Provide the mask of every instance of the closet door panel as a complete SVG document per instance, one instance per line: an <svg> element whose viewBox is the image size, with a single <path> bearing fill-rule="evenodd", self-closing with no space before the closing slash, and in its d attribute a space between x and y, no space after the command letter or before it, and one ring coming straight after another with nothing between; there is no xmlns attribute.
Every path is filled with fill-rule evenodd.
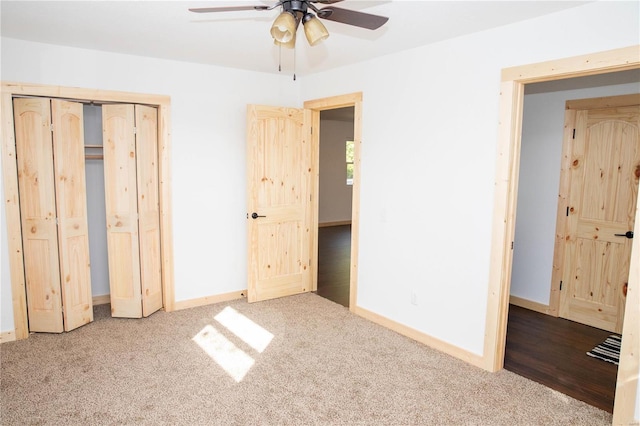
<svg viewBox="0 0 640 426"><path fill-rule="evenodd" d="M134 105L103 105L103 142L107 228L107 238L111 304L112 316L121 317L142 318L139 239L138 235L137 202L136 153L134 127Z"/></svg>
<svg viewBox="0 0 640 426"><path fill-rule="evenodd" d="M158 117L156 108L136 104L135 108L136 122L136 147L139 229L140 259L142 294L142 310L145 317L162 308L162 286L159 208L158 161L157 141Z"/></svg>
<svg viewBox="0 0 640 426"><path fill-rule="evenodd" d="M53 123L54 168L56 187L60 265L65 330L69 331L93 321L88 226L87 216L84 147L83 104L52 99L51 104Z"/></svg>
<svg viewBox="0 0 640 426"><path fill-rule="evenodd" d="M14 99L14 115L19 188L23 239L23 250L29 323L29 330L35 332L63 332L63 327L56 217L56 207L51 126L50 103L48 99Z"/></svg>

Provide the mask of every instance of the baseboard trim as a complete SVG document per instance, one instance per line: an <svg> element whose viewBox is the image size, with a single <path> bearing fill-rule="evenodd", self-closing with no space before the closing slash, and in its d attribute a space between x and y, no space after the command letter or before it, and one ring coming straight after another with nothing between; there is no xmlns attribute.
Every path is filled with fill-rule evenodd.
<svg viewBox="0 0 640 426"><path fill-rule="evenodd" d="M110 294L94 296L93 295L92 302L94 306L99 305L110 304L111 302L110 297Z"/></svg>
<svg viewBox="0 0 640 426"><path fill-rule="evenodd" d="M483 357L433 337L402 324L396 322L380 315L372 312L360 307L356 306L354 312L358 315L377 324L389 329L439 351L447 354L480 368L484 369L484 361Z"/></svg>
<svg viewBox="0 0 640 426"><path fill-rule="evenodd" d="M193 299L175 302L174 310L178 310L207 305L217 303L239 299L245 297L247 293L246 290L239 291ZM110 294L93 296L92 302L95 307L97 305L110 304Z"/></svg>
<svg viewBox="0 0 640 426"><path fill-rule="evenodd" d="M351 220L347 220L345 221L323 222L318 224L318 227L329 227L334 226L351 225L352 221Z"/></svg>
<svg viewBox="0 0 640 426"><path fill-rule="evenodd" d="M541 313L549 315L550 313L550 306L537 302L515 296L511 295L509 299L509 303L520 307Z"/></svg>
<svg viewBox="0 0 640 426"><path fill-rule="evenodd" d="M5 332L0 332L0 344L8 342L15 341L16 339L15 331L3 331Z"/></svg>
<svg viewBox="0 0 640 426"><path fill-rule="evenodd" d="M230 301L240 299L246 297L247 291L245 290L238 291L215 295L175 302L174 307L174 311L185 309L208 305L217 303Z"/></svg>

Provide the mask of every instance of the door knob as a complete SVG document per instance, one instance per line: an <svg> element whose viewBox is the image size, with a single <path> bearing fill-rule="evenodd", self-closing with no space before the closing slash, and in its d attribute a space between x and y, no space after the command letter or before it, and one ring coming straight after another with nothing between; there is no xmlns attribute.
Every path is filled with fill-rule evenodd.
<svg viewBox="0 0 640 426"><path fill-rule="evenodd" d="M632 231L627 231L626 233L622 234L613 234L616 236L622 236L631 239L634 237L634 232Z"/></svg>
<svg viewBox="0 0 640 426"><path fill-rule="evenodd" d="M258 215L258 213L254 212L251 215L252 219L256 219L260 217L265 217L267 216Z"/></svg>

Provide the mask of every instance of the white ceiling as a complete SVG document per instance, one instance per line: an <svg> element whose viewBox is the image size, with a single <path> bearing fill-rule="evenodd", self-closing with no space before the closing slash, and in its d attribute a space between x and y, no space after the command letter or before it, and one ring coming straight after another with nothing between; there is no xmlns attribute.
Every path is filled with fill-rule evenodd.
<svg viewBox="0 0 640 426"><path fill-rule="evenodd" d="M245 69L263 72L278 72L279 52L269 33L270 27L278 12L277 8L270 11L253 11L200 14L189 12L187 8L238 5L274 5L275 1L262 0L248 1L192 1L184 0L162 1L13 1L1 0L1 36L46 43ZM389 17L389 23L374 31L323 20L331 36L318 46L310 47L303 35L299 33L295 62L295 74L303 75L333 68L418 46L528 19L584 4L587 1L376 1L346 0L336 6ZM283 72L291 72L293 67L293 51L282 49Z"/></svg>

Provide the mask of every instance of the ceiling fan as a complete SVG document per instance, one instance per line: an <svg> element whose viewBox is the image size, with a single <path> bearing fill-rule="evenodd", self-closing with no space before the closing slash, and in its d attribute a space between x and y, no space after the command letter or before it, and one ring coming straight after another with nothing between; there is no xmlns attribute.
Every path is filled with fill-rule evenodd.
<svg viewBox="0 0 640 426"><path fill-rule="evenodd" d="M387 17L331 6L343 0L280 0L272 6L263 5L192 8L188 11L199 13L242 11L251 10L266 11L281 7L282 11L274 21L271 28L271 34L276 44L283 47L293 48L295 46L296 30L302 21L306 38L312 47L329 36L329 32L318 18L372 30L379 28L388 21ZM314 3L330 5L320 9L316 7Z"/></svg>

